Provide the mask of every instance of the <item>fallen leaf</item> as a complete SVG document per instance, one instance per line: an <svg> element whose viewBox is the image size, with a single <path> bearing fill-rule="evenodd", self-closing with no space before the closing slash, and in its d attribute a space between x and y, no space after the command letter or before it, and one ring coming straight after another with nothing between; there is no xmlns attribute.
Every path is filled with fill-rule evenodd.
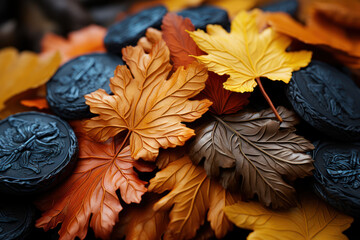
<svg viewBox="0 0 360 240"><path fill-rule="evenodd" d="M161 239L161 237L166 230L169 220L168 211L154 211L153 208L154 203L160 198L154 194L149 194L144 196L145 198L142 200L141 205L131 206L122 211L119 216L120 221L115 225L114 230L112 234L111 239L123 239L124 235L126 240L156 240Z"/></svg>
<svg viewBox="0 0 360 240"><path fill-rule="evenodd" d="M46 58L41 58L35 53L25 51L20 53L14 48L10 47L0 50L0 57L0 110L3 110L5 106L5 102L12 97L27 90L37 88L46 83L55 72L60 64L61 59L59 53L56 53Z"/></svg>
<svg viewBox="0 0 360 240"><path fill-rule="evenodd" d="M230 206L226 206L224 210L229 219L239 227L254 230L246 239L251 240L265 239L269 240L287 240L291 239L302 240L321 240L325 239L340 240L344 240L349 239L341 233L349 227L354 219L337 211L322 201L315 197L307 194L303 194L298 202L297 207L284 211L273 211L264 207L260 204L255 202L240 202Z"/></svg>
<svg viewBox="0 0 360 240"><path fill-rule="evenodd" d="M49 106L47 101L46 98L40 98L36 99L22 100L20 101L23 106L30 107L34 107L40 110L49 109Z"/></svg>
<svg viewBox="0 0 360 240"><path fill-rule="evenodd" d="M298 122L295 113L279 106L278 111L284 120L281 124L272 116L270 108L256 113L248 112L223 116L216 116L211 120L196 128L196 136L193 143L189 144L189 156L196 165L204 160L204 167L208 175L212 178L218 179L225 188L240 192L245 199L251 199L256 195L261 203L274 208L288 208L296 204L295 189L288 183L298 178L312 175L313 163L311 156L305 153L315 148L310 142L302 137L295 134L293 126Z"/></svg>
<svg viewBox="0 0 360 240"><path fill-rule="evenodd" d="M244 11L239 13L232 22L231 29L231 33L226 32L220 25L207 25L207 33L201 30L189 33L201 50L205 51L209 55L195 56L199 61L207 66L209 70L221 75L227 74L231 77L223 84L225 89L238 92L251 92L258 83L254 80L260 77L266 77L272 80L280 80L287 83L291 80L292 72L308 65L311 59L312 53L308 51L288 52L285 51L291 42L291 38L281 34L276 33L272 28L267 28L259 34L259 32L256 21L257 17L262 12L259 10L254 10L249 13Z"/></svg>
<svg viewBox="0 0 360 240"><path fill-rule="evenodd" d="M177 160L185 156L187 151L186 146L182 146L184 147L180 147L165 149L160 149L158 157L156 159L156 166L160 169L161 169L165 168L168 164Z"/></svg>
<svg viewBox="0 0 360 240"><path fill-rule="evenodd" d="M140 158L154 161L158 154L160 147L165 148L183 145L188 139L194 135L194 131L180 122L190 122L201 117L212 103L208 100L194 101L187 100L200 92L205 86L208 71L201 65L195 62L185 68L181 67L166 81L172 67L169 61L169 51L164 41L160 39L153 47L149 54L145 53L143 48L139 46L134 47L130 46L122 50L123 58L131 70L124 66L118 66L115 71L115 76L110 79L110 88L114 95L108 95L102 88L85 96L86 102L90 107L90 112L100 115L85 122L85 128L90 136L99 141L105 141L110 138L125 130L130 130L130 142L131 156L136 160Z"/></svg>
<svg viewBox="0 0 360 240"><path fill-rule="evenodd" d="M146 182L139 179L133 167L143 172L149 172L153 170L152 166L143 162L132 159L130 155L130 147L127 146L121 149L120 143L122 139L110 139L103 143L96 143L85 134L81 123L75 121L72 125L79 141L79 158L75 169L71 176L58 188L53 191L48 193L37 202L38 208L43 212L41 217L36 221L36 227L42 228L46 231L56 227L59 223L63 223L59 231L60 239L74 239L76 236L83 240L86 236L90 221L90 227L94 230L95 236L105 239L109 237L113 227L118 220L118 215L122 207L115 191L120 190L120 194L123 201L128 204L133 203L140 203L141 197L147 190L145 186Z"/></svg>
<svg viewBox="0 0 360 240"><path fill-rule="evenodd" d="M195 29L190 19L179 16L174 13L167 13L163 19L163 23L161 27L163 32L163 38L169 48L172 61L175 69L181 66L186 66L191 63L194 62L195 58L189 55L198 56L204 54L198 47L186 31L194 31ZM232 92L222 88L222 84L227 80L228 76L220 76L212 72L209 72L209 76L204 90L199 93L194 99L210 99L213 103L209 110L217 115L235 113L249 103L248 98L250 94L243 94Z"/></svg>
<svg viewBox="0 0 360 240"><path fill-rule="evenodd" d="M95 25L91 25L84 28L70 33L67 39L52 33L49 33L44 36L41 42L42 54L55 53L53 52L59 51L61 55L62 60L62 64L70 60L71 59L81 55L96 52L105 52L105 49L103 41L106 34L106 29L103 27Z"/></svg>
<svg viewBox="0 0 360 240"><path fill-rule="evenodd" d="M257 0L207 0L206 3L209 4L214 5L221 8L226 9L228 13L231 18L235 16L240 12L246 10L248 10L254 7L261 1Z"/></svg>
<svg viewBox="0 0 360 240"><path fill-rule="evenodd" d="M342 51L354 57L360 57L360 36L359 31L349 31L344 27L332 23L329 19L324 17L316 11L311 11L307 21L307 25L303 25L291 18L291 16L284 13L266 13L264 17L266 21L274 30L278 32L299 40L300 41L308 44L329 46L335 50Z"/></svg>
<svg viewBox="0 0 360 240"><path fill-rule="evenodd" d="M173 162L156 174L155 178L150 180L149 191L152 192L161 193L170 190L168 194L155 203L154 208L155 211L170 211L170 221L163 239L190 239L195 237L197 231L204 222L207 214L207 219L210 223L211 227L215 232L216 238L221 238L225 236L228 231L232 229L232 225L227 219L223 211L223 208L234 203L240 199L238 196L231 194L225 190L215 181L208 178L204 170L201 166L197 166L193 165L188 157L186 156Z"/></svg>

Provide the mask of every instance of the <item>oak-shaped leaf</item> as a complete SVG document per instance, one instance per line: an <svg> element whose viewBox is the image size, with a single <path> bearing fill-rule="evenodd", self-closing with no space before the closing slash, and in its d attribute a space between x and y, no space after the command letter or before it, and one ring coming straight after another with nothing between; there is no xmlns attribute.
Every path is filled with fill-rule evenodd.
<svg viewBox="0 0 360 240"><path fill-rule="evenodd" d="M295 190L288 182L296 179L312 175L313 163L311 156L305 153L315 148L310 142L302 137L295 134L293 126L299 121L293 112L282 107L278 107L277 110L283 119L282 123L276 120L270 109L257 112L242 112L237 114L222 116L214 116L214 119L203 124L196 128L196 136L194 140L189 146L190 150L189 155L193 162L198 165L204 159L204 167L208 175L213 178L217 178L225 188L235 191L240 192L245 199L251 199L256 195L261 203L274 208L286 208L296 205Z"/></svg>
<svg viewBox="0 0 360 240"><path fill-rule="evenodd" d="M186 66L196 60L193 56L198 56L204 54L189 35L186 31L194 31L195 29L190 19L179 16L174 13L169 13L164 16L161 28L163 33L163 38L169 48L172 62L173 62L175 68L182 66ZM249 103L248 98L250 95L247 93L242 94L233 92L225 89L222 87L223 83L227 80L228 76L220 76L213 72L209 72L209 76L206 82L205 89L198 94L194 99L208 99L214 103L210 108L210 111L218 115L234 113L238 111Z"/></svg>
<svg viewBox="0 0 360 240"><path fill-rule="evenodd" d="M154 178L150 180L149 191L151 192L162 193L166 191L171 191L154 204L154 211L170 211L169 217L170 221L166 231L164 235L164 239L190 239L195 237L197 231L204 222L207 214L207 219L210 223L211 227L214 231L217 238L224 237L228 231L232 229L232 225L228 220L223 212L223 208L240 200L239 196L231 194L223 188L215 181L208 178L204 169L200 166L193 165L187 155L177 160L168 164L167 167L158 172Z"/></svg>
<svg viewBox="0 0 360 240"><path fill-rule="evenodd" d="M285 211L274 211L267 208L256 202L239 202L231 206L227 206L224 210L229 219L239 227L254 230L247 238L249 240L257 240L261 239L272 240L287 240L291 239L302 240L321 240L325 239L340 240L345 240L349 239L341 232L350 227L353 218L345 215L337 211L327 204L316 197L305 193L301 195L300 199L296 207Z"/></svg>
<svg viewBox="0 0 360 240"><path fill-rule="evenodd" d="M1 84L0 93L0 111L4 109L6 105L5 102L11 100L9 99L19 94L30 89L35 89L46 83L55 72L59 66L61 61L59 53L52 54L51 56L41 58L38 54L26 51L20 53L15 49L11 47L0 50L0 86Z"/></svg>
<svg viewBox="0 0 360 240"><path fill-rule="evenodd" d="M114 225L118 220L118 215L122 208L118 197L115 191L120 190L120 194L123 201L128 204L133 203L139 203L143 194L147 191L145 185L146 183L138 178L137 174L133 168L136 167L139 171L146 172L152 171L154 167L145 162L137 161L131 158L129 145L122 148L124 138L109 139L103 143L95 142L86 135L80 122L76 122L72 124L76 133L79 143L79 158L75 169L69 178L56 189L48 193L37 201L37 207L43 212L41 217L36 221L36 227L42 228L46 231L56 227L59 223L63 223L59 231L60 239L73 239L77 237L84 239L87 233L89 225L94 231L96 237L107 239L110 235Z"/></svg>
<svg viewBox="0 0 360 240"><path fill-rule="evenodd" d="M96 52L105 52L104 42L104 38L106 34L106 29L103 27L95 25L91 25L76 31L69 33L68 37L67 39L52 33L48 33L41 39L42 54L46 55L58 51L61 55L62 63L64 63L75 57L85 54Z"/></svg>
<svg viewBox="0 0 360 240"><path fill-rule="evenodd" d="M86 122L85 127L89 135L97 141L105 141L110 138L125 130L130 130L130 141L131 157L137 160L141 158L154 161L159 152L159 148L175 147L179 145L184 145L185 141L194 135L194 131L180 122L191 122L201 117L212 103L208 100L188 100L196 95L204 88L207 77L207 72L204 66L195 62L185 68L180 67L167 79L172 67L169 62L170 54L165 42L161 39L153 45L151 51L147 54L141 46L128 46L122 50L123 58L129 68L120 65L116 68L114 77L110 79L110 88L114 95L109 95L102 88L85 96L86 102L90 107L90 112L99 115Z"/></svg>
<svg viewBox="0 0 360 240"><path fill-rule="evenodd" d="M311 59L312 53L308 51L287 52L286 50L292 41L290 37L276 32L270 27L260 33L256 21L260 11L256 9L248 13L244 11L239 13L231 23L231 32L229 33L218 25L207 25L207 34L202 30L198 30L190 33L190 35L201 49L209 55L195 56L199 61L207 66L209 70L221 75L226 74L230 76L227 81L223 84L225 89L237 92L252 92L257 85L256 79L264 77L274 80L280 80L287 83L291 80L292 72L308 65Z"/></svg>

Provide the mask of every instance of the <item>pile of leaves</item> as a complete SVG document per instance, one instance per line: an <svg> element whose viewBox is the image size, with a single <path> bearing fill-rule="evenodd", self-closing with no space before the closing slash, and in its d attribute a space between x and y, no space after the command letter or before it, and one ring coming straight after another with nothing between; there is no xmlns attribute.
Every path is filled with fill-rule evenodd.
<svg viewBox="0 0 360 240"><path fill-rule="evenodd" d="M136 46L124 47L122 57L126 64L114 69L114 76L109 80L112 96L101 89L85 96L86 102L96 117L70 123L79 140L79 157L75 170L61 185L36 200L36 206L43 212L35 226L46 231L61 225L59 232L60 239L85 238L90 227L96 236L103 239L165 239L222 238L236 226L252 230L247 239L289 239L338 239L347 239L341 232L350 227L352 218L335 210L308 191L297 191L294 184L295 179L311 177L313 168L313 160L307 153L315 147L309 141L297 134L295 126L301 121L294 112L282 106L275 107L262 84L267 79L287 83L291 80L292 72L309 65L312 55L312 51L290 48L294 38L308 44L320 45L340 60L346 58L345 64L356 68L359 57L356 52L358 42L351 38L348 44L337 44L335 39L316 30L317 13L307 15L308 25L303 26L281 13L262 13L259 9L250 12L242 11L233 18L230 33L216 25L208 25L206 31L196 30L190 21L170 12L165 16L160 30L150 28ZM14 112L33 107L49 112L41 85L45 83L62 63L75 56L93 51L104 51L102 44L88 36L105 34L103 29L93 26L71 35L68 40L50 34L43 40L44 52L39 56L25 52L20 54L11 48L0 51L0 83L12 78L12 85L5 85L0 101L0 113L3 118ZM269 109L257 110L251 106L250 97L255 88L259 88L269 104ZM59 42L58 49L49 49L47 41ZM339 24L352 24L340 18L335 18ZM319 4L315 11L327 11ZM28 71L13 71L20 67ZM25 85L23 74L27 76ZM337 11L335 6L330 11Z"/></svg>

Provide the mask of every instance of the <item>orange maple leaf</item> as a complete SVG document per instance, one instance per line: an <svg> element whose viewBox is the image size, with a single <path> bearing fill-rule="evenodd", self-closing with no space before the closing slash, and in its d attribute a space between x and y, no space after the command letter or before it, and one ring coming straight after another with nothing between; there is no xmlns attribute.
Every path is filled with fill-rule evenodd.
<svg viewBox="0 0 360 240"><path fill-rule="evenodd" d="M105 52L103 40L106 34L106 29L100 26L95 25L91 25L84 28L70 33L67 39L52 33L49 33L44 36L41 42L42 54L47 55L48 53L52 53L58 51L60 52L62 59L62 64L73 58L85 54L95 52Z"/></svg>
<svg viewBox="0 0 360 240"><path fill-rule="evenodd" d="M79 144L79 159L76 168L72 174L60 187L49 193L37 202L38 208L43 211L42 217L36 221L36 227L42 227L46 231L51 228L55 228L62 221L62 225L59 231L60 239L73 239L77 237L84 239L87 233L90 219L90 227L93 229L96 236L105 239L109 237L113 227L118 220L118 215L122 208L116 192L119 188L123 201L128 204L133 203L139 203L143 194L148 190L145 187L146 182L138 179L137 175L133 168L136 167L139 171L148 172L153 170L152 166L143 162L132 159L130 155L130 147L117 144L120 139L110 139L103 143L99 143L95 142L85 135L80 122L74 122L73 126L78 138Z"/></svg>
<svg viewBox="0 0 360 240"><path fill-rule="evenodd" d="M108 95L102 88L85 96L86 102L90 107L90 111L98 116L86 121L85 128L89 135L98 141L105 141L110 138L125 130L129 130L131 155L133 159L155 160L160 148L175 147L182 144L195 134L193 129L188 128L180 122L190 122L201 117L212 103L208 100L192 101L187 99L195 96L204 88L207 75L206 69L198 63L193 63L185 68L181 67L166 81L172 67L169 61L169 49L161 38L157 43L153 44L151 51L148 55L141 46L127 47L122 50L123 58L131 70L124 66L118 66L115 71L115 76L110 79L110 88L114 95Z"/></svg>
<svg viewBox="0 0 360 240"><path fill-rule="evenodd" d="M185 66L195 61L194 56L199 56L205 54L196 44L194 41L186 31L194 31L195 29L190 19L179 16L174 13L167 13L163 19L163 23L161 27L163 32L163 38L166 42L170 50L172 61L175 69L181 66ZM235 113L249 103L248 98L251 94L247 93L243 93L243 94L230 91L223 88L223 83L227 80L228 76L227 75L221 76L215 73L209 71L209 76L206 82L205 89L196 96L195 99L210 99L213 103L209 110L217 115Z"/></svg>

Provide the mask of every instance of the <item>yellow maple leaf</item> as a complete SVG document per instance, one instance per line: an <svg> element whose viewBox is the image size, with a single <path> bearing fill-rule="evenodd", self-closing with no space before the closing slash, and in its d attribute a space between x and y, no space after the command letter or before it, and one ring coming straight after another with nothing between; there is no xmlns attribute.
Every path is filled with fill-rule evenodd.
<svg viewBox="0 0 360 240"><path fill-rule="evenodd" d="M61 60L60 54L56 53L46 58L40 58L38 54L26 51L20 53L14 48L10 47L0 50L0 57L0 110L4 109L6 101L12 97L27 90L39 87L48 81L50 77L54 74L60 64Z"/></svg>
<svg viewBox="0 0 360 240"><path fill-rule="evenodd" d="M239 202L233 205L224 207L224 210L228 218L239 227L254 230L247 238L249 240L257 240L261 239L272 240L288 240L292 239L301 240L344 240L348 238L341 233L349 227L354 219L337 211L319 199L314 196L304 194L300 199L297 207L284 211L275 211L268 209L256 202Z"/></svg>
<svg viewBox="0 0 360 240"><path fill-rule="evenodd" d="M231 25L231 33L226 32L220 25L207 25L207 33L201 30L190 32L190 35L199 47L209 55L193 56L207 66L210 71L214 71L220 75L226 74L230 76L224 84L225 89L237 92L252 92L258 83L254 80L260 77L266 77L272 80L280 80L288 83L291 78L292 72L308 65L311 59L312 53L308 51L288 52L285 51L291 42L291 38L275 32L272 28L267 28L259 34L256 20L261 11L256 9L249 13L244 11L241 12L236 16Z"/></svg>
<svg viewBox="0 0 360 240"><path fill-rule="evenodd" d="M86 102L90 107L91 112L99 115L86 122L85 127L89 135L98 141L105 141L110 138L125 130L129 130L131 154L133 159L156 160L160 147L165 148L182 145L195 134L193 129L188 128L180 122L190 122L202 116L212 103L208 100L194 101L187 100L197 95L204 87L207 76L207 69L199 63L193 63L185 68L181 67L167 80L169 74L172 69L169 50L164 40L161 39L153 45L148 55L142 46L130 46L123 49L123 58L129 67L117 66L114 77L110 81L110 88L114 95L108 95L102 88L85 96Z"/></svg>

